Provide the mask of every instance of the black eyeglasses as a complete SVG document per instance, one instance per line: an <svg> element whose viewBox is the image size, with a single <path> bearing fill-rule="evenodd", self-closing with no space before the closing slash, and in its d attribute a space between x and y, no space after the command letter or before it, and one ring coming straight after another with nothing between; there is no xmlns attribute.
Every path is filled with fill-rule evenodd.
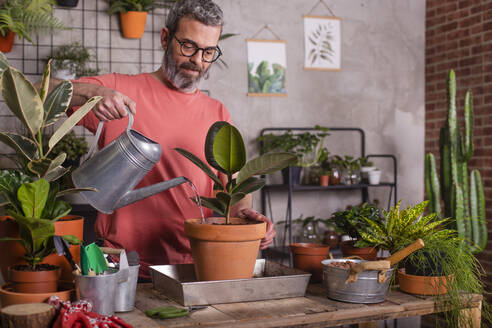
<svg viewBox="0 0 492 328"><path fill-rule="evenodd" d="M209 63L215 62L222 54L221 50L218 46L214 47L201 48L197 46L194 42L190 41L183 41L179 40L175 35L174 37L180 46L180 50L182 55L186 57L192 57L200 50L202 50L202 60Z"/></svg>

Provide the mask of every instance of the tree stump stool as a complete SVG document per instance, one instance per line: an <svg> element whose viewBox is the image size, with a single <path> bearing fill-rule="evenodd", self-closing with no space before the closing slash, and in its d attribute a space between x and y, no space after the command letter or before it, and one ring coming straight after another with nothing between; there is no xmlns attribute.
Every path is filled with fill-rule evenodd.
<svg viewBox="0 0 492 328"><path fill-rule="evenodd" d="M55 308L51 305L44 303L32 303L28 304L17 304L8 306L0 310L1 326L8 328L12 327L33 328L50 328L54 321L56 313Z"/></svg>

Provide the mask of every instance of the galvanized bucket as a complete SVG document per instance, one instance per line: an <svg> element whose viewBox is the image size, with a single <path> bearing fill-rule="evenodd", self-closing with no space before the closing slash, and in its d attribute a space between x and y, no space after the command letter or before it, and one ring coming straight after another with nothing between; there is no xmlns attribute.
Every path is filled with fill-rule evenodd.
<svg viewBox="0 0 492 328"><path fill-rule="evenodd" d="M359 273L355 282L345 283L349 277L349 270L342 268L334 267L328 264L336 262L344 262L348 261L356 263L368 262L364 260L342 259L322 260L323 270L323 284L326 288L328 297L335 300L354 303L377 303L385 301L386 295L394 268L388 269L384 275L384 282L379 282L379 276L380 271L372 270L366 270Z"/></svg>
<svg viewBox="0 0 492 328"><path fill-rule="evenodd" d="M128 266L129 272L128 280L124 282L119 285L116 291L115 300L115 312L126 312L133 311L134 307L136 290L138 278L138 274L140 265Z"/></svg>

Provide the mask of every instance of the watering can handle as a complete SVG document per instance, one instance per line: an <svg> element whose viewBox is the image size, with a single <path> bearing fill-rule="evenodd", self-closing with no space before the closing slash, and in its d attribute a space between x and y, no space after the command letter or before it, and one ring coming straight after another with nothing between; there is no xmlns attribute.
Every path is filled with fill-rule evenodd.
<svg viewBox="0 0 492 328"><path fill-rule="evenodd" d="M104 121L100 121L99 123L96 131L94 140L89 150L85 160L87 160L92 157L97 147L97 145L104 123ZM128 118L129 118L127 127L126 132L128 133L133 125L134 119L133 115L128 107L129 106L125 106L126 109L128 114Z"/></svg>

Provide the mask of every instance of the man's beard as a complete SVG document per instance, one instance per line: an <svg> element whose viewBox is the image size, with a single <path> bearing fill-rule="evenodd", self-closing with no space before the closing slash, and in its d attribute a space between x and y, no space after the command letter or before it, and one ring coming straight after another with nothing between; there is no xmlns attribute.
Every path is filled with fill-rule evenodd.
<svg viewBox="0 0 492 328"><path fill-rule="evenodd" d="M170 81L179 91L186 92L193 92L197 87L199 83L208 70L203 71L202 68L189 61L183 62L178 68L177 62L173 57L173 48L171 44L170 44L165 51L162 63L164 78ZM192 76L181 70L181 69L185 69L194 70L198 72L198 76Z"/></svg>

